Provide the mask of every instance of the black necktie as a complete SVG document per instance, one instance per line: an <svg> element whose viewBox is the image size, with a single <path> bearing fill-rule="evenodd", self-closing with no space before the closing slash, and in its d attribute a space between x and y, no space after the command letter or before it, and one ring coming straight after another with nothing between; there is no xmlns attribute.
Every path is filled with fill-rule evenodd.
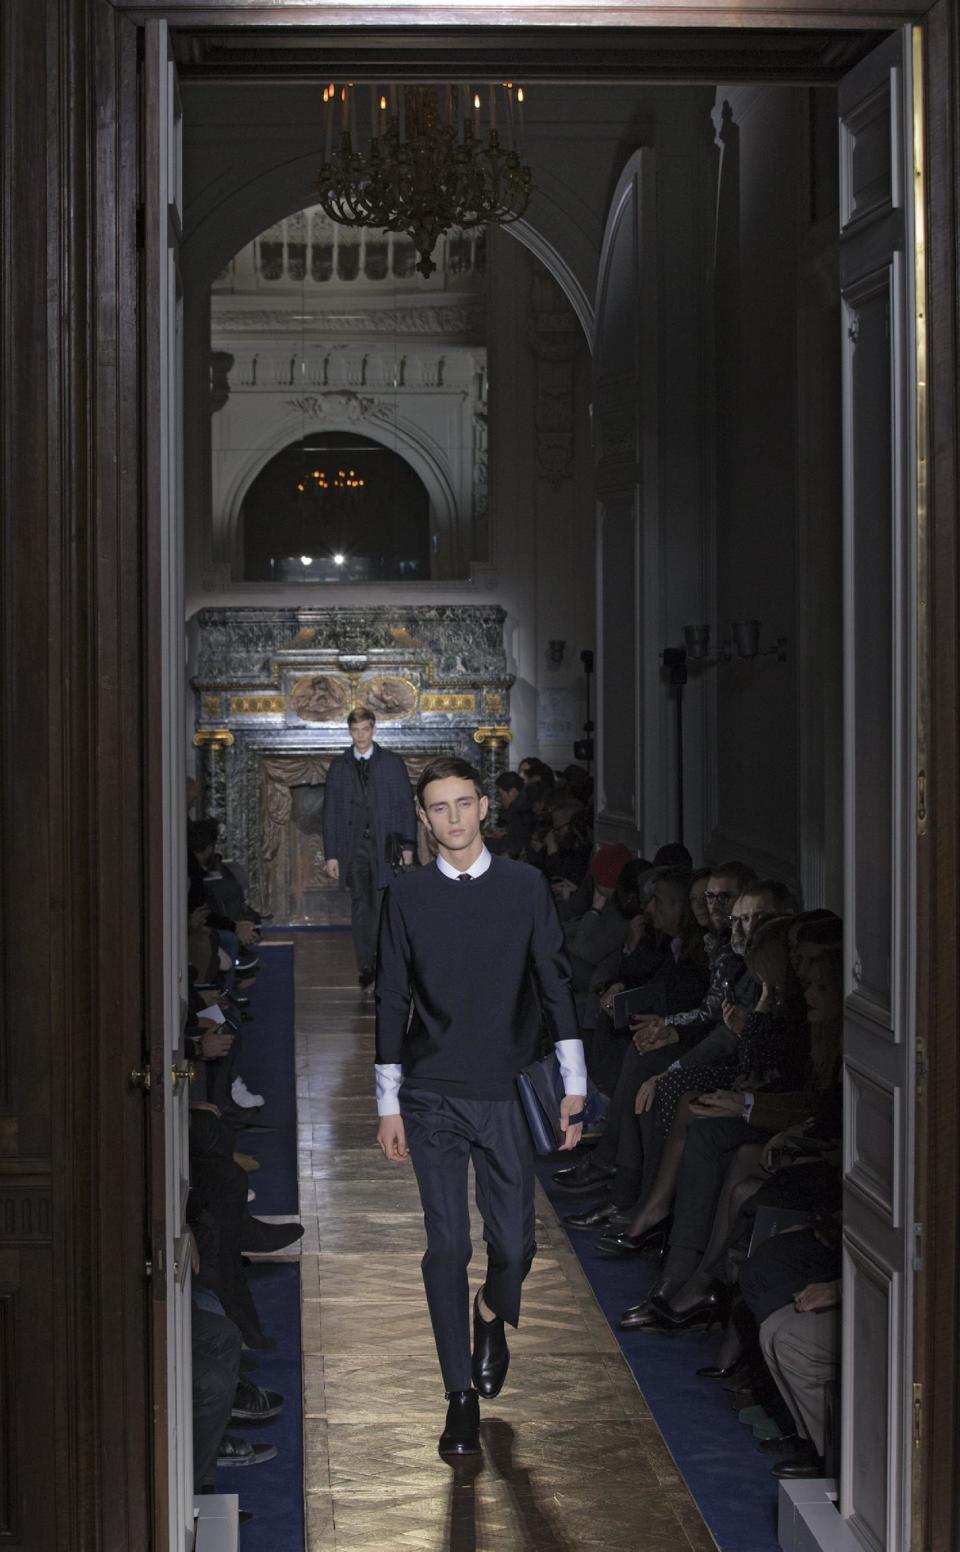
<svg viewBox="0 0 960 1552"><path fill-rule="evenodd" d="M367 785L369 770L369 764L367 759L359 758L358 763L361 780L364 786Z"/></svg>
<svg viewBox="0 0 960 1552"><path fill-rule="evenodd" d="M459 875L459 882L468 882L472 881L472 875L468 872L461 872Z"/></svg>

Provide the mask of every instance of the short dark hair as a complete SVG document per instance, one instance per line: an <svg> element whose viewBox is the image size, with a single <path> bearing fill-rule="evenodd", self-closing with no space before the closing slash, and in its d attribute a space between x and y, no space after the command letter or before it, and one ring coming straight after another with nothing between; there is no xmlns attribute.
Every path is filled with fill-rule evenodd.
<svg viewBox="0 0 960 1552"><path fill-rule="evenodd" d="M682 868L692 870L692 857L688 849L681 843L666 843L659 848L653 857L653 865L659 867Z"/></svg>
<svg viewBox="0 0 960 1552"><path fill-rule="evenodd" d="M497 777L495 783L496 788L502 791L522 791L524 787L524 783L517 773L509 770L500 773Z"/></svg>
<svg viewBox="0 0 960 1552"><path fill-rule="evenodd" d="M756 873L754 869L744 862L734 860L712 865L710 869L710 874L715 877L724 877L734 879L740 892L744 891L747 885L752 883L756 878Z"/></svg>
<svg viewBox="0 0 960 1552"><path fill-rule="evenodd" d="M438 756L429 762L424 768L417 783L416 790L417 802L423 807L424 794L428 785L435 781L453 778L473 782L478 798L484 795L479 773L469 762L462 758L454 756Z"/></svg>
<svg viewBox="0 0 960 1552"><path fill-rule="evenodd" d="M372 724L376 724L376 715L372 710L365 706L360 705L353 708L350 712L347 718L347 725L349 727L361 722L369 722Z"/></svg>
<svg viewBox="0 0 960 1552"><path fill-rule="evenodd" d="M754 879L742 888L742 893L753 896L763 893L769 894L773 902L774 914L780 916L797 914L798 905L795 894L786 884L779 880L768 878L766 879Z"/></svg>
<svg viewBox="0 0 960 1552"><path fill-rule="evenodd" d="M552 788L555 783L555 774L552 768L536 756L528 756L521 760L518 767L526 767L530 772L531 779L539 781Z"/></svg>

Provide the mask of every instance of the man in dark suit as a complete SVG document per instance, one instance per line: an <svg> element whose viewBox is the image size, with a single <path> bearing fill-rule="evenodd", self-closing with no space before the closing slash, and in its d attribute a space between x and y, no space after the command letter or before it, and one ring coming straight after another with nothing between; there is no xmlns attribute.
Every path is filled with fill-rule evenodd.
<svg viewBox="0 0 960 1552"><path fill-rule="evenodd" d="M420 816L439 846L436 862L392 883L384 907L377 978L376 1077L380 1148L394 1164L412 1158L424 1211L427 1241L422 1273L449 1407L439 1453L453 1457L479 1451L479 1395L494 1398L503 1386L509 1360L504 1324L518 1325L522 1285L535 1253L533 1151L516 1088L516 1075L539 1055L541 1024L552 1037L564 1082L561 1122L566 1150L579 1143L587 1079L563 936L550 888L538 869L488 852L479 830L488 810L476 770L459 758L439 756L422 772L417 791ZM474 1340L470 1354L468 1268L471 1256L467 1169L472 1159L487 1252L484 1280L473 1302Z"/></svg>
<svg viewBox="0 0 960 1552"><path fill-rule="evenodd" d="M323 826L325 870L334 881L345 883L351 894L351 918L359 981L364 988L372 984L375 972L377 934L383 892L395 874L395 859L410 867L413 861L416 832L416 815L407 771L400 757L380 747L374 740L375 714L362 705L351 711L347 720L352 745L333 761L328 772L324 795Z"/></svg>

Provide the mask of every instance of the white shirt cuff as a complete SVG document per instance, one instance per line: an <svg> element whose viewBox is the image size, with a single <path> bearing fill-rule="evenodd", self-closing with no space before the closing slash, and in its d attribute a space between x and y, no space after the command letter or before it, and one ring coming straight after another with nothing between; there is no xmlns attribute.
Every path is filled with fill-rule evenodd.
<svg viewBox="0 0 960 1552"><path fill-rule="evenodd" d="M755 1094L751 1091L744 1091L742 1117L746 1122L750 1123L755 1101Z"/></svg>
<svg viewBox="0 0 960 1552"><path fill-rule="evenodd" d="M569 1039L556 1042L555 1050L564 1084L565 1095L587 1096L587 1074L583 1044L580 1039Z"/></svg>
<svg viewBox="0 0 960 1552"><path fill-rule="evenodd" d="M676 1059L673 1063L670 1064L669 1071L674 1071L681 1070L682 1064L680 1059Z"/></svg>
<svg viewBox="0 0 960 1552"><path fill-rule="evenodd" d="M376 1093L378 1116L398 1115L401 1111L398 1097L403 1075L402 1066L398 1064L375 1064Z"/></svg>

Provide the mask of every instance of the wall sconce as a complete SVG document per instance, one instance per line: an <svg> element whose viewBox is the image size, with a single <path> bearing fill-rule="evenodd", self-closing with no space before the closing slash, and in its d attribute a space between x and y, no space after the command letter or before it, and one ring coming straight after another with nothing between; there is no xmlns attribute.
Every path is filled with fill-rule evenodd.
<svg viewBox="0 0 960 1552"><path fill-rule="evenodd" d="M552 667L560 667L563 661L566 643L565 640L557 639L548 640L547 649L547 656Z"/></svg>
<svg viewBox="0 0 960 1552"><path fill-rule="evenodd" d="M710 629L708 624L687 625L683 627L685 657L690 663L703 669L731 661L735 654L738 659L747 660L759 657L775 657L778 662L787 662L787 642L785 637L777 637L776 646L765 651L760 650L760 621L753 619L733 622L730 627L732 640L723 642L714 655L709 655Z"/></svg>

